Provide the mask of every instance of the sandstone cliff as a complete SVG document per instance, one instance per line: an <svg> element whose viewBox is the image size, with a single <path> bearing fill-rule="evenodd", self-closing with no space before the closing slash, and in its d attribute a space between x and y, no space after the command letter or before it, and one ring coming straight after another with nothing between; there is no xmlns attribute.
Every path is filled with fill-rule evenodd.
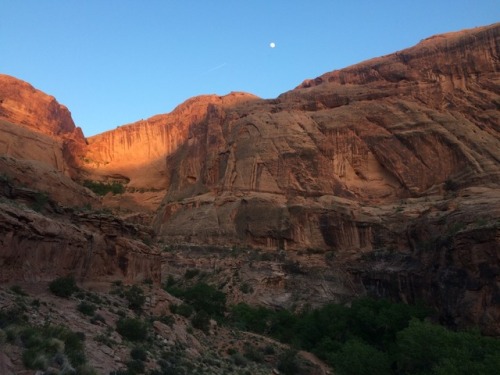
<svg viewBox="0 0 500 375"><path fill-rule="evenodd" d="M490 334L498 334L500 309L495 278L499 271L500 191L499 76L500 24L429 38L412 48L322 76L272 100L258 100L226 107L213 103L207 109L204 119L191 126L191 137L166 158L167 193L154 221L155 231L167 242L251 247L291 254L306 249L322 250L335 255L322 267L338 270L328 287L341 293L330 298L341 300L349 293L365 293L410 301L424 300L440 310L442 320L455 325L477 325ZM279 271L277 276L284 278L277 290L284 296L298 292L297 283Z"/></svg>
<svg viewBox="0 0 500 375"><path fill-rule="evenodd" d="M459 326L476 325L493 336L500 333L499 289L496 280L499 274L500 208L500 74L500 24L490 26L427 38L414 47L330 73L306 82L273 100L263 100L249 94L209 95L190 99L169 114L155 116L85 140L69 118L69 112L28 85L3 77L4 86L14 85L15 89L0 90L0 153L9 155L0 160L13 171L24 169L11 163L14 158L34 166L34 159L56 174L61 172L78 180L118 181L125 185L127 193L103 199L105 205L139 211L155 212L152 236L166 244L260 249L278 260L261 264L257 267L235 264L256 287L252 300L289 307L298 301L343 301L363 293L414 302L422 299L439 309L442 321ZM2 205L4 235L1 260L15 262L11 248L21 255L12 277L24 275L22 259L39 262L55 258L55 248L67 249L60 268L78 270L79 275L94 269L97 279L120 273L119 254L128 254L129 275L145 275L150 260L156 259L152 249L133 238L142 230L129 230L125 222L91 214L72 215L68 225L60 223L69 213L54 207L47 218L27 210ZM70 194L79 196L80 186L63 178L50 197L71 206ZM105 263L112 262L109 270L99 262L89 268L84 254L92 243L99 243L95 255ZM5 196L25 204L31 193L7 186ZM95 196L84 190L86 202L98 206ZM206 268L205 260L190 259L186 261ZM39 105L22 103L30 97ZM164 264L164 272L172 267ZM26 252L32 246L37 250Z"/></svg>
<svg viewBox="0 0 500 375"><path fill-rule="evenodd" d="M100 212L101 202L93 193L74 180L79 177L78 167L82 152L87 146L80 128L75 127L69 111L52 97L15 78L0 74L0 282L51 280L56 277L72 273L81 281L90 282L116 279L131 282L148 278L158 283L161 279L158 256L152 248L143 242L151 243L152 231L125 222L111 215Z"/></svg>
<svg viewBox="0 0 500 375"><path fill-rule="evenodd" d="M0 283L23 280L32 282L52 280L57 277L72 274L81 282L87 282L123 280L128 283L149 279L159 284L161 278L161 271L157 253L144 243L151 243L152 234L150 229L127 223L107 213L85 209L75 209L62 206L47 195L36 190L17 186L7 179L2 178L0 184Z"/></svg>
<svg viewBox="0 0 500 375"><path fill-rule="evenodd" d="M167 238L181 241L252 244L272 248L334 247L373 248L370 230L351 228L348 240L339 242L338 237L329 227L345 222L345 217L354 222L358 204L378 204L396 202L402 199L443 193L446 182L458 189L479 184L497 188L500 180L499 105L499 25L429 38L413 48L325 75L273 100L263 100L226 107L213 103L207 109L204 119L190 126L192 136L167 157L166 168L168 191L155 221L155 230Z"/></svg>
<svg viewBox="0 0 500 375"><path fill-rule="evenodd" d="M8 155L18 159L28 160L43 164L72 177L76 176L75 168L77 164L76 158L79 152L86 145L81 129L75 125L67 108L56 101L54 97L48 95L34 88L26 82L7 75L0 74L0 154Z"/></svg>

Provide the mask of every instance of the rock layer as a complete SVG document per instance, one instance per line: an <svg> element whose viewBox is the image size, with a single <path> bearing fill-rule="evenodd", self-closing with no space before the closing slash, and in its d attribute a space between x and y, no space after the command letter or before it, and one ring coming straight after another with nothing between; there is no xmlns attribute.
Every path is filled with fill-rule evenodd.
<svg viewBox="0 0 500 375"><path fill-rule="evenodd" d="M16 280L31 281L49 281L59 276L73 274L77 280L89 282L122 280L129 283L150 279L158 284L161 280L159 257L145 242L151 242L152 233L146 229L136 225L129 224L108 214L65 209L45 195L35 190L16 187L2 179L0 186L8 201L0 203L0 283Z"/></svg>

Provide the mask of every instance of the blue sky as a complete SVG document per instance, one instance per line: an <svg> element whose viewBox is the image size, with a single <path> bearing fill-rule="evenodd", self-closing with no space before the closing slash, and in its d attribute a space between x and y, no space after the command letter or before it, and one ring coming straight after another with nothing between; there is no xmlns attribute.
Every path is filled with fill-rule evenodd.
<svg viewBox="0 0 500 375"><path fill-rule="evenodd" d="M352 0L348 1L290 0L197 0L1 0L0 5L0 73L12 75L55 97L71 111L75 122L89 136L144 118L169 111L190 97L202 94L226 94L231 91L246 91L265 98L272 98L295 87L304 80L369 59L409 47L434 34L491 24L500 21L500 0L390 0ZM275 49L268 46L272 42L276 43Z"/></svg>

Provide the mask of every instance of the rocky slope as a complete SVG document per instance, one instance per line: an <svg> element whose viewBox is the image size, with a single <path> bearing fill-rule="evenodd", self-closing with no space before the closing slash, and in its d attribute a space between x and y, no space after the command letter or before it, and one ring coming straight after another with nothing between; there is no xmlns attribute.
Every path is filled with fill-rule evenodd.
<svg viewBox="0 0 500 375"><path fill-rule="evenodd" d="M131 214L139 211L151 214L154 240L164 245L225 251L233 247L266 255L251 268L244 257L239 261L181 252L175 257L164 255L163 272L178 273L191 266L243 269L241 279L253 285L253 293L243 296L236 291L232 297L289 307L302 300L320 304L330 300L343 301L364 293L412 302L422 299L439 310L442 321L455 326L478 326L489 334L500 335L499 276L500 204L500 74L500 24L427 38L414 47L311 79L273 100L263 100L249 94L233 93L223 97L211 95L190 99L169 114L155 116L85 140L69 119L67 110L34 89L9 77L2 77L0 93L0 151L10 156L0 160L5 165L20 159L32 166L34 158L55 176L63 174L81 182L85 179L122 183L127 189L124 195L104 197L103 203ZM126 227L127 223L77 214L68 223L68 236L82 239L70 244L83 254L90 235L96 232L109 259L115 259L111 249L120 247L131 254L154 253L148 245L140 246ZM5 238L0 259L12 259L9 248L30 238L67 238L24 226L26 222L56 228L67 213L50 212L50 225L39 215L9 206L3 207ZM74 181L61 179L58 200L69 206L79 188ZM93 206L100 205L86 189L86 201ZM62 246L60 242L49 250L38 243L42 255ZM60 266L80 264L79 256ZM110 273L97 266L97 278ZM141 276L144 265L128 272ZM11 181L20 180L20 172L12 172ZM22 104L28 97L33 104ZM23 246L13 247L22 253Z"/></svg>

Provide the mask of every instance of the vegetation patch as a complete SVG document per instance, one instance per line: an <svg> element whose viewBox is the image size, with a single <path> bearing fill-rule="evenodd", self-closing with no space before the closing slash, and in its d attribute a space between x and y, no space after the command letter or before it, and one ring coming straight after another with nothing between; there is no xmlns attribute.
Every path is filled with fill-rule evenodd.
<svg viewBox="0 0 500 375"><path fill-rule="evenodd" d="M114 195L119 194L123 194L125 191L125 186L121 183L116 181L109 183L100 182L98 181L86 180L83 182L83 186L84 186L92 191L96 194L102 196L107 195L105 194L111 193Z"/></svg>
<svg viewBox="0 0 500 375"><path fill-rule="evenodd" d="M123 318L118 320L116 324L117 328L117 332L123 337L131 341L143 341L147 338L148 334L147 325L145 322L140 319L132 318Z"/></svg>
<svg viewBox="0 0 500 375"><path fill-rule="evenodd" d="M285 310L275 311L261 307L251 307L242 303L232 307L229 319L237 328L271 336L294 347L312 352L332 366L337 374L495 374L500 365L500 340L482 336L476 332L454 332L426 321L430 311L422 307L390 302L384 300L363 299L352 302L351 307L329 304L319 309L306 311L296 314ZM282 373L291 374L300 373L300 367L293 352L286 352L280 358L278 368Z"/></svg>
<svg viewBox="0 0 500 375"><path fill-rule="evenodd" d="M49 285L49 290L55 295L59 297L65 298L69 298L72 294L76 293L79 289L76 284L75 278L71 275L69 275L64 277L60 277L52 281Z"/></svg>
<svg viewBox="0 0 500 375"><path fill-rule="evenodd" d="M216 319L221 319L224 317L224 313L226 309L226 295L212 286L202 282L198 282L193 286L185 288L181 288L171 285L165 288L169 293L183 300L187 304L193 307L196 312L200 312L204 311L209 317Z"/></svg>

